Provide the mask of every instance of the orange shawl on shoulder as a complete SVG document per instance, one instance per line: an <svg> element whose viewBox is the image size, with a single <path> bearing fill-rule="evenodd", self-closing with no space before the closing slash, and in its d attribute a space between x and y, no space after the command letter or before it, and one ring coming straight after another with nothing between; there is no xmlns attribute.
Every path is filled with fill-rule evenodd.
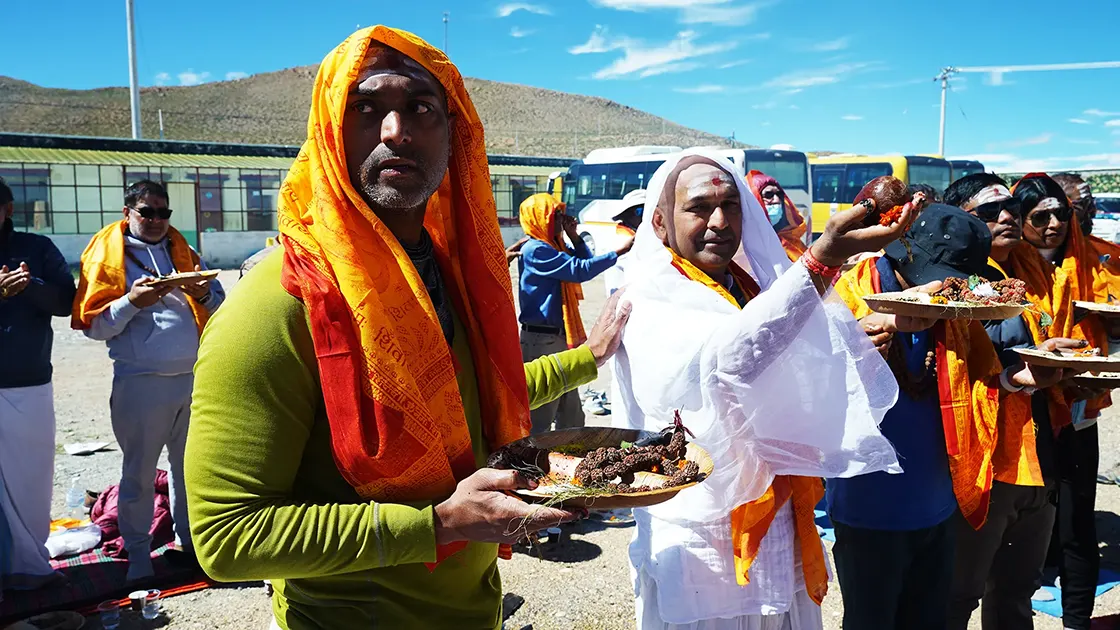
<svg viewBox="0 0 1120 630"><path fill-rule="evenodd" d="M779 509L791 500L796 535L800 543L804 578L808 595L819 605L827 593L828 575L826 562L816 527L814 509L824 495L823 482L818 478L791 476L776 476L771 485L760 498L735 508L730 515L737 584L744 585L749 583L749 569L757 555L760 545ZM685 276L712 289L737 307L738 303L726 288L670 249L673 266ZM727 270L748 300L762 292L754 279L734 262Z"/></svg>
<svg viewBox="0 0 1120 630"><path fill-rule="evenodd" d="M427 206L425 220L448 293L469 342L478 383L483 432L491 450L529 434L528 399L509 276L490 183L482 125L458 71L440 51L408 32L378 26L357 31L325 57L316 76L306 140L281 189L278 216L285 254L282 282L286 290L302 300L308 309L336 465L343 476L364 499L391 502L438 501L452 494L457 482L477 470L457 377L457 367L425 285L398 241L350 183L343 146L342 122L350 92L371 43L380 42L418 61L443 85L454 122L448 173ZM464 547L463 543L440 548L439 559Z"/></svg>
<svg viewBox="0 0 1120 630"><path fill-rule="evenodd" d="M524 231L529 238L544 242L554 249L561 252L567 251L563 236L558 234L555 228L558 214L562 214L566 205L556 200L551 194L539 193L529 197L522 202L519 209L520 223ZM587 337L578 307L583 298L582 286L578 283L561 282L562 311L567 343L569 348L576 348L586 341Z"/></svg>
<svg viewBox="0 0 1120 630"><path fill-rule="evenodd" d="M980 321L946 320L937 323L932 330L936 343L937 378L943 427L954 491L962 514L976 530L986 521L994 472L993 458L995 454L999 424L1000 393L998 379L1001 367L996 351ZM843 274L835 286L837 293L858 320L872 313L863 298L882 292L876 258L863 259L855 268Z"/></svg>
<svg viewBox="0 0 1120 630"><path fill-rule="evenodd" d="M779 238L791 261L795 262L803 255L807 248L804 241L806 227L804 218L782 188L784 211L787 225L777 232ZM762 190L771 184L777 185L781 188L780 184L772 177L756 170L750 170L746 176L746 181L751 191L762 207L764 211L766 204L761 195Z"/></svg>
<svg viewBox="0 0 1120 630"><path fill-rule="evenodd" d="M123 219L103 228L95 234L81 255L78 288L72 311L71 327L77 330L89 329L96 318L116 300L128 293L131 287L127 283L125 246L125 234L128 229L128 221ZM180 232L170 227L167 235L169 252L176 272L193 271L200 262L198 254L194 252ZM200 335L210 315L209 309L185 293Z"/></svg>

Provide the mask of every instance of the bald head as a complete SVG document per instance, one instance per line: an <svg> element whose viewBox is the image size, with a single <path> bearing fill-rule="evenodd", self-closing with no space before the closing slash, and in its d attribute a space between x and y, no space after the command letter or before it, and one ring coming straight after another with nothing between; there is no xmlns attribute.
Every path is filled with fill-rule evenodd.
<svg viewBox="0 0 1120 630"><path fill-rule="evenodd" d="M670 174L652 220L652 228L664 245L718 281L722 281L727 268L740 245L742 229L742 210L739 191L732 176L706 158L685 158Z"/></svg>

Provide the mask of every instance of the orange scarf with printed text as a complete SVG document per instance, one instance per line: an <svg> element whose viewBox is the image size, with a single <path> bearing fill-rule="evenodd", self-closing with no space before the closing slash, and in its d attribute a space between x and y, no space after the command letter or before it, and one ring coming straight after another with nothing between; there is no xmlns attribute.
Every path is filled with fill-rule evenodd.
<svg viewBox="0 0 1120 630"><path fill-rule="evenodd" d="M335 462L342 475L363 499L387 502L440 501L477 468L456 373L458 368L424 283L395 236L371 210L354 187L348 175L342 128L348 95L359 76L370 46L379 42L419 62L443 85L453 123L449 168L437 192L429 199L424 220L452 304L466 334L477 378L482 428L489 448L495 449L529 434L528 398L509 276L490 183L482 125L457 69L439 50L410 33L377 25L356 32L324 58L315 80L307 138L280 191L279 220L285 254L282 282L287 291L303 301L308 310ZM438 548L437 561L467 546L464 542Z"/></svg>
<svg viewBox="0 0 1120 630"><path fill-rule="evenodd" d="M760 498L734 508L730 514L736 578L739 585L749 584L749 569L757 555L760 545L779 509L787 502L791 501L796 535L800 543L804 579L808 595L819 605L827 593L828 575L827 565L816 527L814 509L824 495L823 483L819 478L792 476L776 476L771 485ZM686 277L707 286L737 307L739 303L725 287L671 250L672 265ZM754 279L733 262L727 270L748 301L762 292Z"/></svg>
<svg viewBox="0 0 1120 630"><path fill-rule="evenodd" d="M564 213L565 205L546 193L539 193L526 198L520 206L520 222L524 231L529 238L544 242L554 249L561 252L567 251L563 236L556 229L557 216ZM569 348L576 348L586 341L587 337L579 310L579 302L583 300L583 292L580 283L561 282L562 312L566 339Z"/></svg>
<svg viewBox="0 0 1120 630"><path fill-rule="evenodd" d="M954 492L962 514L974 529L979 529L986 520L994 472L993 459L997 443L1000 396L998 380L1001 366L994 347L980 322L965 320L939 321L932 330L936 343L935 348L940 409ZM859 320L872 312L862 298L882 292L876 258L863 259L855 268L843 274L835 286L838 295Z"/></svg>
<svg viewBox="0 0 1120 630"><path fill-rule="evenodd" d="M128 221L123 219L103 228L93 236L81 255L78 288L72 309L71 328L78 330L90 329L94 319L114 302L129 292L126 270L125 234L128 230ZM170 227L167 235L169 252L176 272L193 271L200 262L198 254L194 252L180 232ZM193 315L200 335L211 314L206 307L184 292Z"/></svg>

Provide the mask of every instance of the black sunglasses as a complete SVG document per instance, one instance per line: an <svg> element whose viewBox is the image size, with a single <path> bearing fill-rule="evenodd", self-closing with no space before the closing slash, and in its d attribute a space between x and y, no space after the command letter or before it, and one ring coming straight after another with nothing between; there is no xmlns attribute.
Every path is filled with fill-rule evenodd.
<svg viewBox="0 0 1120 630"><path fill-rule="evenodd" d="M1029 215L1028 220L1031 225L1037 229L1046 227L1050 222L1052 217L1057 219L1060 222L1068 222L1072 216L1072 208L1068 207L1060 207L1053 210L1041 210Z"/></svg>
<svg viewBox="0 0 1120 630"><path fill-rule="evenodd" d="M1021 203L1016 197L1010 197L1006 199L980 204L972 209L972 213L979 219L985 222L997 222L1001 213L1004 209L1010 214L1017 219L1021 218Z"/></svg>
<svg viewBox="0 0 1120 630"><path fill-rule="evenodd" d="M151 207L145 206L146 207L132 208L135 211L143 218L149 220L157 218L163 220L168 220L172 215L173 211L169 208L156 209Z"/></svg>

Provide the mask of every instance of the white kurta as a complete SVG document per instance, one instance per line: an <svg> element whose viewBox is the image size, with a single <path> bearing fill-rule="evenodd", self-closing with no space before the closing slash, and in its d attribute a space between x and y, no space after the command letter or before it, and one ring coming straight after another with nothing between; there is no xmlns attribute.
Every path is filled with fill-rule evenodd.
<svg viewBox="0 0 1120 630"><path fill-rule="evenodd" d="M55 445L55 420L52 384L0 390L0 591L7 588L20 589L36 588L55 576L45 544L50 529Z"/></svg>

